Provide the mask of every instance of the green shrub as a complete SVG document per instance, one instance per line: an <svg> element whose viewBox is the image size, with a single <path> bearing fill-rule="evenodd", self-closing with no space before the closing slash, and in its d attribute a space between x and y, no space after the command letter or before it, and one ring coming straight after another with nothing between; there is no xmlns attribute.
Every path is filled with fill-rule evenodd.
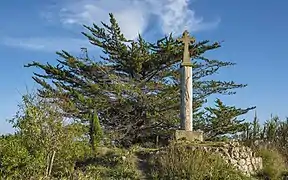
<svg viewBox="0 0 288 180"><path fill-rule="evenodd" d="M140 174L136 163L136 158L134 154L130 153L127 151L119 149L98 148L98 153L97 153L91 157L77 164L77 169L83 172L84 175L88 177L101 177L101 179L125 179L129 180L130 179L132 180L139 179Z"/></svg>
<svg viewBox="0 0 288 180"><path fill-rule="evenodd" d="M273 149L262 148L259 150L259 154L262 158L263 162L263 169L259 174L259 176L273 180L276 180L281 179L284 174L287 170L287 169L284 158L283 157L277 150Z"/></svg>
<svg viewBox="0 0 288 180"><path fill-rule="evenodd" d="M41 173L45 170L45 159L42 158L41 154L36 154L35 156L31 156L28 151L26 147L22 145L21 140L16 136L11 136L4 138L0 139L0 176L1 174L0 179L25 179L29 177L32 178L36 178L36 179L42 175Z"/></svg>
<svg viewBox="0 0 288 180"><path fill-rule="evenodd" d="M185 146L177 146L173 145L169 147L164 152L157 155L153 156L150 162L152 166L151 172L152 176L151 179L182 179L197 180L202 179L209 180L224 179L226 180L249 179L241 173L236 170L226 163L224 161L221 157L215 154L209 153L203 151L197 150L193 150L193 151Z"/></svg>

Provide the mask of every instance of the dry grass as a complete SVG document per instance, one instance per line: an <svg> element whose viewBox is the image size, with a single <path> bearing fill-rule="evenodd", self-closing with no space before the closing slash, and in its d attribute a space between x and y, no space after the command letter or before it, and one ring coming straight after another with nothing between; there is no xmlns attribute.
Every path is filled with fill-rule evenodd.
<svg viewBox="0 0 288 180"><path fill-rule="evenodd" d="M263 169L260 173L259 171L259 177L263 178L264 179L278 180L283 178L283 176L287 170L287 166L285 162L284 158L276 149L270 148L260 148L262 149L258 150L259 155L262 157L263 163Z"/></svg>
<svg viewBox="0 0 288 180"><path fill-rule="evenodd" d="M192 151L184 146L171 145L164 152L154 156L150 160L151 175L150 179L182 179L197 180L201 179L210 180L218 179L233 180L238 180L249 179L239 172L223 161L221 157L217 155L198 150Z"/></svg>

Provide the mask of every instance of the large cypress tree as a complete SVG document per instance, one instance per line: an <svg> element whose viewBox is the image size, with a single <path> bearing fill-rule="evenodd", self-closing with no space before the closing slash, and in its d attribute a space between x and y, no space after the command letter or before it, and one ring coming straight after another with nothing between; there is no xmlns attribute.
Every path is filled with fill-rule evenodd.
<svg viewBox="0 0 288 180"><path fill-rule="evenodd" d="M179 85L179 65L182 58L183 50L183 46L171 36L166 36L154 43L150 43L146 41L139 35L138 40L129 40L124 37L113 15L110 13L110 24L106 24L102 22L102 27L95 24L91 27L83 26L89 31L81 33L96 47L101 49L104 55L95 60L90 59L88 55L83 58L75 57L65 51L57 52L61 59L59 60L57 65L45 64L34 62L25 66L30 67L36 67L44 70L43 74L34 73L33 79L42 87L39 91L40 96L57 102L59 106L67 117L78 117L82 123L89 122L93 122L86 117L92 117L89 113L96 110L101 125L106 135L121 142L127 142L134 143L147 140L151 137L168 134L169 130L174 129L179 127L180 94ZM202 113L202 108L208 97L213 94L234 94L236 88L242 88L246 86L245 84L237 84L232 81L208 80L208 77L217 72L220 68L234 65L234 63L208 59L203 56L205 52L216 49L220 47L219 42L211 43L207 40L190 44L190 52L193 65L193 74L194 98L193 104L195 121L203 121L200 117ZM94 137L90 130L90 137Z"/></svg>

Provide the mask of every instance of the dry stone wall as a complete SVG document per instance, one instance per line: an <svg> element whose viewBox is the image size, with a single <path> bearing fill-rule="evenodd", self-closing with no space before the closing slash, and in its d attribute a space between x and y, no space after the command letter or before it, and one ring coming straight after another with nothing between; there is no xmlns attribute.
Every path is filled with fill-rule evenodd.
<svg viewBox="0 0 288 180"><path fill-rule="evenodd" d="M263 167L262 158L258 156L257 155L252 149L246 146L245 146L238 142L206 142L208 141L192 143L183 141L185 142L178 141L175 145L179 144L180 146L184 146L190 150L192 151L199 150L204 151L210 153L214 153L219 155L223 158L226 163L230 164L247 176L250 176L255 174L260 171ZM166 148L160 149L156 151L150 152L152 154L156 153L156 155L160 153L165 153Z"/></svg>
<svg viewBox="0 0 288 180"><path fill-rule="evenodd" d="M228 143L223 143L207 145L203 144L195 145L191 145L192 150L200 149L205 151L207 152L211 152L219 154L225 161L233 166L237 169L241 171L245 174L249 176L256 173L263 168L262 162L262 158L257 156L256 154L251 148L244 146L237 142L230 142Z"/></svg>

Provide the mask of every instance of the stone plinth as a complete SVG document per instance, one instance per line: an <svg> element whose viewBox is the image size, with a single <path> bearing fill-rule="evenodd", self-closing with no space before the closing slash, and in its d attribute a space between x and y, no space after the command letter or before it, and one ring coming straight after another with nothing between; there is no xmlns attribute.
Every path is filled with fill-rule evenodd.
<svg viewBox="0 0 288 180"><path fill-rule="evenodd" d="M203 139L203 132L201 131L192 131L180 130L176 130L174 136L175 134L175 140L184 139L188 141L201 141L202 143Z"/></svg>

